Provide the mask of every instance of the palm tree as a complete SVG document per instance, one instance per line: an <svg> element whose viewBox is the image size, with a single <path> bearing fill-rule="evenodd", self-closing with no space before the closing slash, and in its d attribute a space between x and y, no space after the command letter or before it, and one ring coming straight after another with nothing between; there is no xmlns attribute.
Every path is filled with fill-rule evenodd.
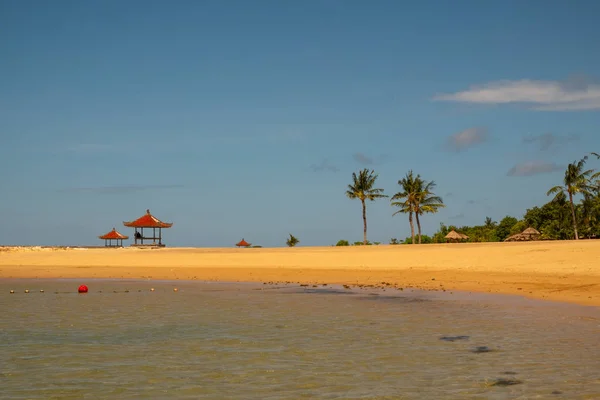
<svg viewBox="0 0 600 400"><path fill-rule="evenodd" d="M415 178L412 170L409 170L405 177L398 181L398 185L402 187L402 191L393 195L391 199L391 205L399 208L399 210L392 214L393 216L399 213L407 213L409 216L409 221L411 232L412 244L416 244L413 220L413 213L415 213L414 200L419 188L418 187L417 180L421 178L418 176Z"/></svg>
<svg viewBox="0 0 600 400"><path fill-rule="evenodd" d="M364 227L363 238L363 243L367 245L367 230L366 207L366 200L374 201L379 198L389 197L383 194L384 189L374 188L376 180L378 176L373 170L370 171L366 168L358 172L358 177L355 172L352 175L353 183L348 185L348 189L346 192L347 197L351 199L360 199L362 206L362 214Z"/></svg>
<svg viewBox="0 0 600 400"><path fill-rule="evenodd" d="M568 194L572 216L575 240L578 240L577 222L575 212L573 197L578 194L589 195L595 187L590 182L591 179L597 179L597 174L595 174L593 169L584 170L585 164L587 160L587 156L586 156L577 162L570 163L566 169L563 181L564 185L552 187L547 193L547 195L555 194L557 196L561 194Z"/></svg>
<svg viewBox="0 0 600 400"><path fill-rule="evenodd" d="M415 215L418 229L418 243L421 244L421 237L422 237L420 220L419 216L425 213L435 213L439 211L439 209L445 207L442 198L436 195L432 191L436 185L434 181L426 182L421 179L419 175L416 176L415 183L416 194L413 198Z"/></svg>

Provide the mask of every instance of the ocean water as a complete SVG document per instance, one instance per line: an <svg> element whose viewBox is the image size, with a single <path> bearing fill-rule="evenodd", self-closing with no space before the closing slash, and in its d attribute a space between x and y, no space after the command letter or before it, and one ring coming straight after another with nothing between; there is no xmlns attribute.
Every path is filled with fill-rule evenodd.
<svg viewBox="0 0 600 400"><path fill-rule="evenodd" d="M89 280L0 280L0 399L10 399L340 399L600 399L600 313L598 308L573 306L508 297L424 292L355 290L326 286L312 287L214 283ZM80 282L89 285L88 294L76 294Z"/></svg>

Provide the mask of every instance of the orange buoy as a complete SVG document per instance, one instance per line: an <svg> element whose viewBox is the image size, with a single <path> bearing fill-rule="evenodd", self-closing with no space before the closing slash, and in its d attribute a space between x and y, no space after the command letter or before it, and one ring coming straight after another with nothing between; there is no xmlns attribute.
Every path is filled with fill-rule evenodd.
<svg viewBox="0 0 600 400"><path fill-rule="evenodd" d="M88 287L85 285L80 285L78 289L78 293L87 293L88 291Z"/></svg>

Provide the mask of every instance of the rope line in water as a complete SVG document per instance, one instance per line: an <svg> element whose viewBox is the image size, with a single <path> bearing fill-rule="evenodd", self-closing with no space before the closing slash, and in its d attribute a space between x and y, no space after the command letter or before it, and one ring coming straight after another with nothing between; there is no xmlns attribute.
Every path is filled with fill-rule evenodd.
<svg viewBox="0 0 600 400"><path fill-rule="evenodd" d="M126 290L109 290L105 291L101 290L96 291L96 293L122 293L137 292L134 290L124 289ZM74 293L81 294L86 294L87 291L84 292L76 290L74 291L54 291L53 294L70 294ZM137 289L138 294L139 293L147 291L154 292L156 288L152 288L148 290ZM23 291L24 294L30 294L31 292L28 288ZM18 293L14 290L10 290L8 294L15 294ZM40 288L39 293L43 294L46 290ZM178 288L173 288L173 292L178 292Z"/></svg>

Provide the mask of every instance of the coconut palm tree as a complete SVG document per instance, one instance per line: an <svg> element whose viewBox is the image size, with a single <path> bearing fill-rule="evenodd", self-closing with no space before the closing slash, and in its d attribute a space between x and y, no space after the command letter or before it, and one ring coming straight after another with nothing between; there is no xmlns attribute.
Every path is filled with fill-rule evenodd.
<svg viewBox="0 0 600 400"><path fill-rule="evenodd" d="M595 174L593 169L584 170L585 164L587 160L587 155L583 159L569 164L566 169L563 181L564 185L553 186L547 193L547 195L555 194L557 196L561 194L567 194L569 199L573 223L575 240L579 240L577 226L577 222L573 197L578 194L589 195L594 190L594 186L589 180L596 179L598 174Z"/></svg>
<svg viewBox="0 0 600 400"><path fill-rule="evenodd" d="M415 198L419 190L417 179L421 179L418 175L415 178L412 170L409 170L405 177L398 181L398 184L403 190L393 195L391 199L391 206L397 207L400 209L393 214L393 216L399 213L403 213L408 214L411 233L412 243L416 245L413 219L413 215L415 212L414 203L415 205Z"/></svg>
<svg viewBox="0 0 600 400"><path fill-rule="evenodd" d="M425 213L435 213L445 206L441 197L436 195L432 191L436 185L434 181L426 182L421 179L419 175L415 179L415 184L416 194L413 198L415 216L418 229L418 243L421 244L421 237L422 237L420 220L419 216Z"/></svg>
<svg viewBox="0 0 600 400"><path fill-rule="evenodd" d="M365 169L361 170L358 175L356 173L352 173L353 183L348 185L348 189L346 192L347 197L351 199L360 199L362 206L362 215L364 228L363 237L363 243L367 245L367 230L366 207L366 200L373 201L380 198L389 197L383 193L385 190L374 187L378 176L374 171L374 170Z"/></svg>

